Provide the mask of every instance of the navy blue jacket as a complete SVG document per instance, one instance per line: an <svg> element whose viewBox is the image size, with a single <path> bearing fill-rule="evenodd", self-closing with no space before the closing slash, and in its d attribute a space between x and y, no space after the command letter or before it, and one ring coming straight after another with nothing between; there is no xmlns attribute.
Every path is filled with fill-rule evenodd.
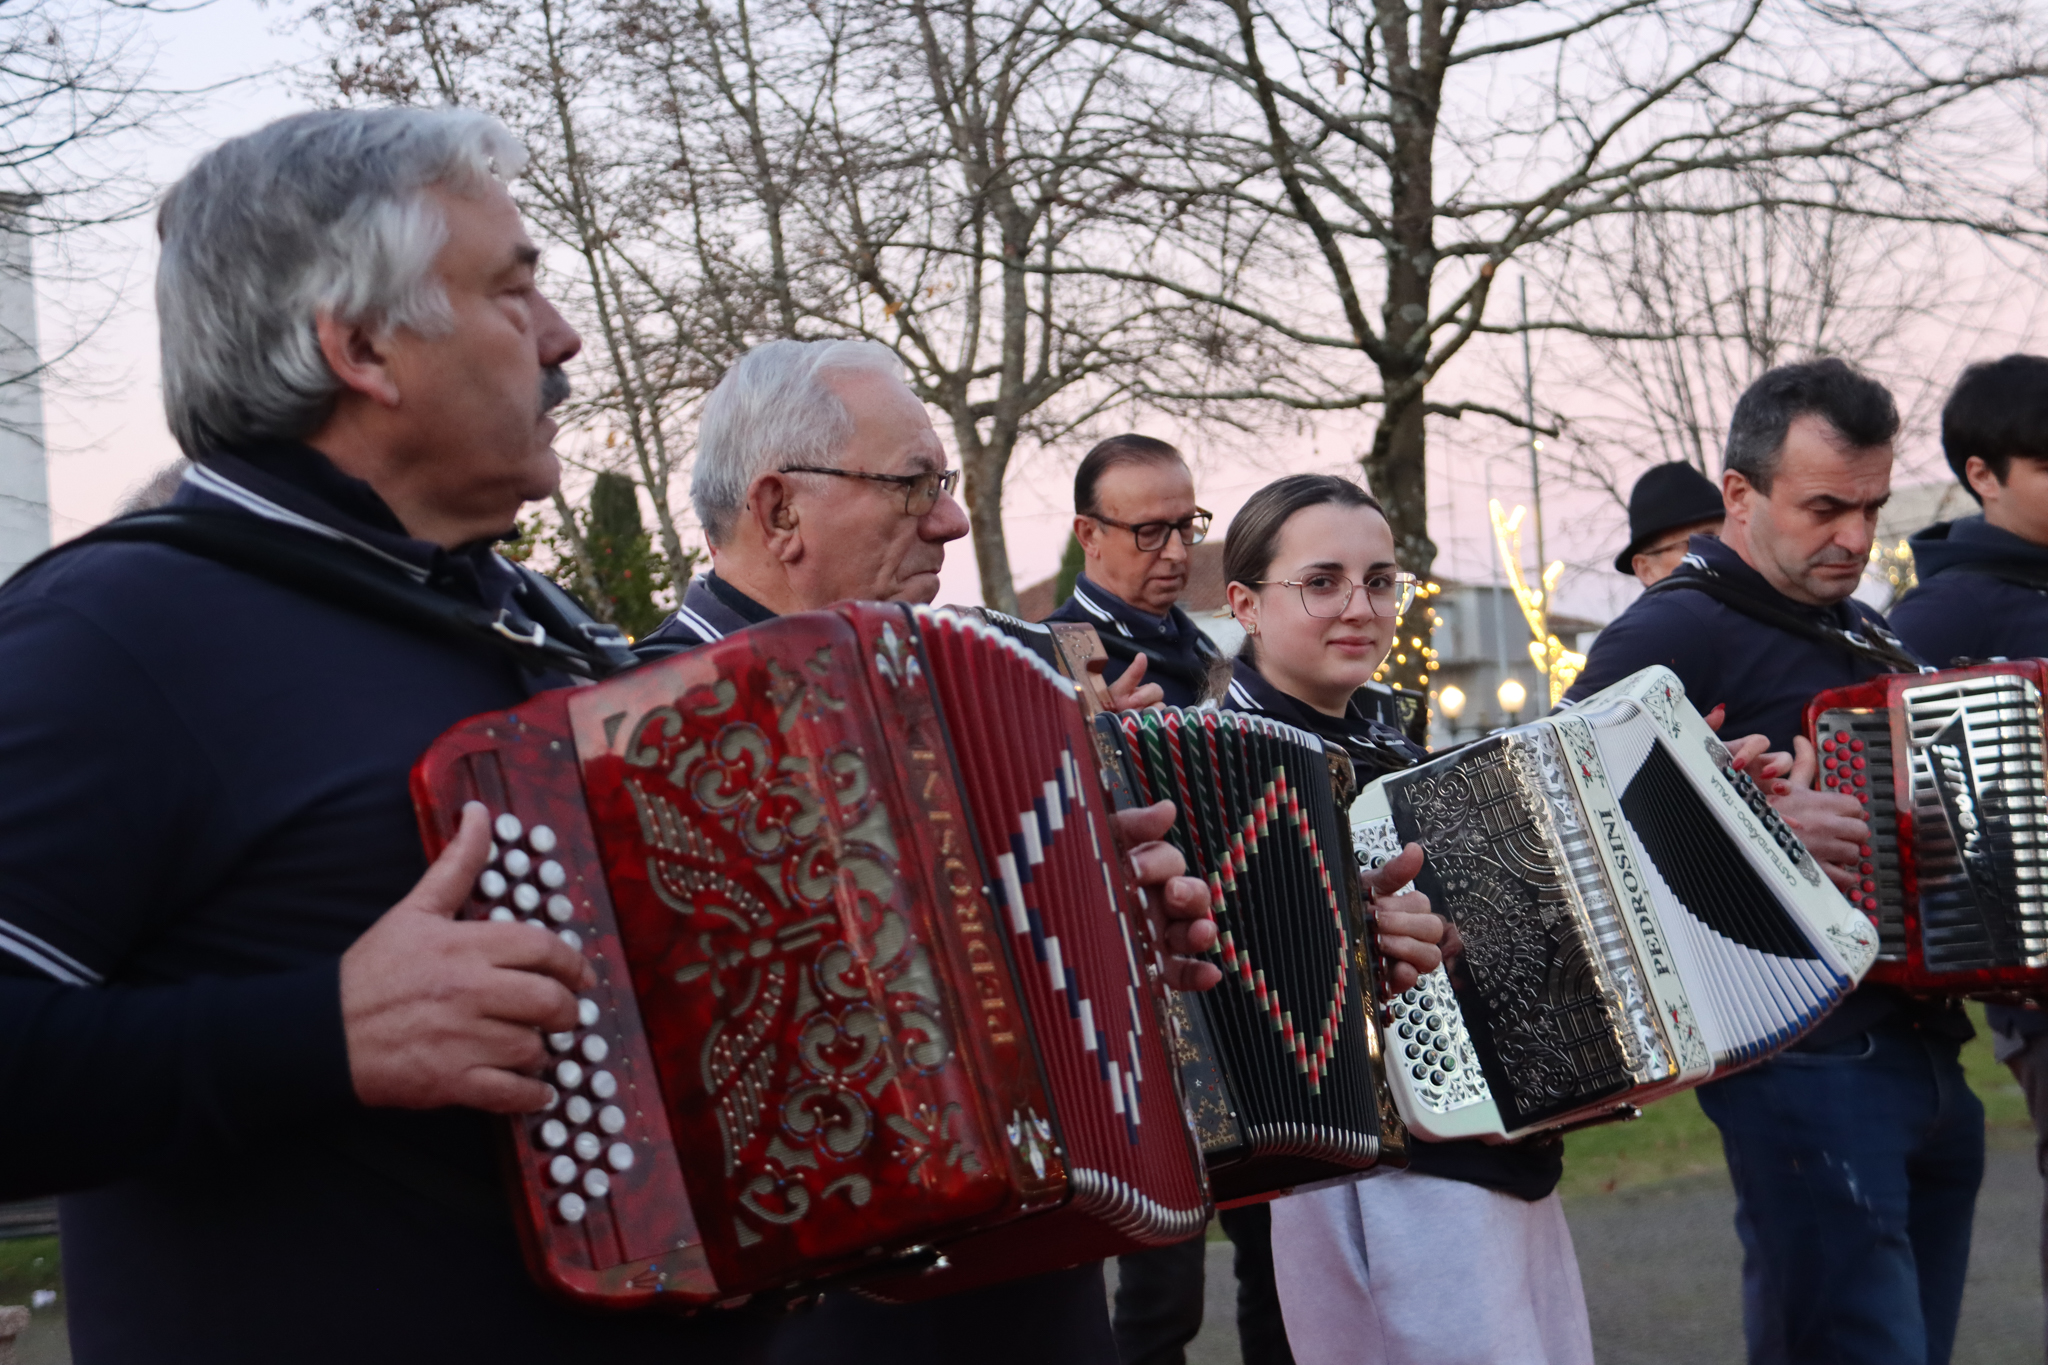
<svg viewBox="0 0 2048 1365"><path fill-rule="evenodd" d="M1889 614L1894 631L1923 658L1945 665L1956 659L2023 658L2048 657L2048 592L1995 578L1980 569L2014 569L2048 578L2048 549L1990 525L1979 514L1930 527L1910 537L1919 585L1903 597ZM1990 1005L1986 1015L1994 1030L2030 1036L2048 1033L2048 1013Z"/></svg>
<svg viewBox="0 0 2048 1365"><path fill-rule="evenodd" d="M1141 611L1083 574L1078 577L1071 596L1045 620L1094 626L1108 656L1104 669L1105 682L1115 683L1141 652L1149 657L1145 681L1161 685L1167 706L1194 706L1207 697L1211 667L1223 661L1220 649L1180 607L1173 606L1164 617Z"/></svg>
<svg viewBox="0 0 2048 1365"><path fill-rule="evenodd" d="M0 1041L0 1199L60 1192L72 1355L82 1365L394 1362L720 1361L755 1358L769 1328L750 1316L717 1315L708 1323L596 1316L556 1305L525 1274L496 1172L493 1119L473 1111L370 1111L354 1098L339 1002L339 957L426 869L407 784L411 763L449 725L563 680L529 676L491 645L386 624L163 545L102 544L58 554L0 590ZM496 609L520 592L518 576L484 544L451 552L411 539L375 494L305 446L283 444L207 458L175 502L233 509L337 536L451 594Z"/></svg>
<svg viewBox="0 0 2048 1365"><path fill-rule="evenodd" d="M1227 709L1264 714L1316 734L1351 756L1358 785L1427 760L1427 751L1406 738L1392 691L1379 684L1368 684L1354 693L1343 718L1330 717L1274 686L1242 655L1234 663L1232 678L1222 705ZM1547 1197L1562 1179L1562 1139L1550 1134L1514 1144L1490 1144L1477 1139L1447 1142L1418 1141L1411 1146L1410 1171L1473 1184L1533 1201Z"/></svg>
<svg viewBox="0 0 2048 1365"><path fill-rule="evenodd" d="M1805 707L1817 693L1890 671L1882 665L1843 648L1827 645L1768 625L1694 589L1644 593L1597 636L1583 671L1564 697L1567 702L1579 700L1651 665L1665 665L1679 677L1692 704L1704 715L1720 703L1728 709L1719 733L1731 739L1761 732L1774 750L1791 751L1794 736L1801 733ZM1825 624L1848 629L1885 625L1883 615L1852 598L1826 610L1786 599L1721 540L1696 534L1689 541L1687 557L1783 610L1805 615ZM1863 985L1795 1047L1825 1046L1857 1035L1906 1007L1906 996L1890 986Z"/></svg>

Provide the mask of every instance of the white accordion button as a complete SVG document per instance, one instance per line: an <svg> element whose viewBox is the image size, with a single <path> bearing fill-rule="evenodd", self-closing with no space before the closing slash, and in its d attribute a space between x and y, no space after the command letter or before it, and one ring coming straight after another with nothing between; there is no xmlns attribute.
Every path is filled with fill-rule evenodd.
<svg viewBox="0 0 2048 1365"><path fill-rule="evenodd" d="M586 1203L582 1197L573 1192L563 1194L557 1205L558 1214L565 1222L576 1223L583 1218L587 1210Z"/></svg>
<svg viewBox="0 0 2048 1365"><path fill-rule="evenodd" d="M511 909L502 905L493 907L490 912L489 919L496 922L512 922L517 918Z"/></svg>
<svg viewBox="0 0 2048 1365"><path fill-rule="evenodd" d="M616 1078L608 1071L600 1070L591 1074L589 1088L591 1093L601 1100L612 1098L617 1092L618 1086Z"/></svg>
<svg viewBox="0 0 2048 1365"><path fill-rule="evenodd" d="M560 1092L552 1085L546 1085L548 1097L541 1111L552 1111L560 1101Z"/></svg>
<svg viewBox="0 0 2048 1365"><path fill-rule="evenodd" d="M547 1042L550 1049L558 1053L567 1051L575 1044L576 1036L574 1031L553 1033L547 1034Z"/></svg>
<svg viewBox="0 0 2048 1365"><path fill-rule="evenodd" d="M559 863L551 859L542 862L539 866L538 877L541 883L550 889L558 889L566 884L566 873Z"/></svg>
<svg viewBox="0 0 2048 1365"><path fill-rule="evenodd" d="M503 896L508 886L505 876L494 868L487 868L478 879L478 890L481 897L487 900L495 900Z"/></svg>
<svg viewBox="0 0 2048 1365"><path fill-rule="evenodd" d="M531 914L539 909L542 899L539 890L530 884L521 882L512 891L512 902L522 913Z"/></svg>
<svg viewBox="0 0 2048 1365"><path fill-rule="evenodd" d="M565 1106L565 1114L570 1123L580 1125L590 1120L592 1110L591 1101L583 1096L577 1095L571 1097Z"/></svg>
<svg viewBox="0 0 2048 1365"><path fill-rule="evenodd" d="M634 1151L628 1143L614 1143L608 1150L607 1159L614 1171L623 1172L631 1168L634 1161Z"/></svg>
<svg viewBox="0 0 2048 1365"><path fill-rule="evenodd" d="M578 1016L580 1025L587 1028L593 1026L598 1022L601 1012L596 1002L586 998L578 1000Z"/></svg>
<svg viewBox="0 0 2048 1365"><path fill-rule="evenodd" d="M591 1198L603 1198L608 1195L610 1186L609 1177L602 1169L590 1169L583 1175L583 1189Z"/></svg>
<svg viewBox="0 0 2048 1365"><path fill-rule="evenodd" d="M625 1116L622 1109L614 1105L607 1105L598 1113L598 1124L607 1134L616 1135L625 1127Z"/></svg>
<svg viewBox="0 0 2048 1365"><path fill-rule="evenodd" d="M572 929L563 929L558 933L561 940L573 950L580 951L582 946L582 938Z"/></svg>
<svg viewBox="0 0 2048 1365"><path fill-rule="evenodd" d="M595 1160L601 1154L603 1143L597 1135L586 1131L575 1135L573 1150L578 1158L585 1161Z"/></svg>
<svg viewBox="0 0 2048 1365"><path fill-rule="evenodd" d="M575 1178L578 1168L576 1161L566 1154L559 1154L550 1161L548 1169L551 1179L559 1184L568 1184Z"/></svg>
<svg viewBox="0 0 2048 1365"><path fill-rule="evenodd" d="M558 1119L548 1119L540 1127L540 1139L543 1145L552 1150L562 1147L568 1141L568 1128Z"/></svg>
<svg viewBox="0 0 2048 1365"><path fill-rule="evenodd" d="M603 1037L593 1034L584 1037L581 1046L581 1051L585 1059L592 1064L602 1063L608 1055L608 1044Z"/></svg>
<svg viewBox="0 0 2048 1365"><path fill-rule="evenodd" d="M532 860L524 850L514 848L505 853L503 860L503 868L508 875L516 878L526 876L532 867Z"/></svg>
<svg viewBox="0 0 2048 1365"><path fill-rule="evenodd" d="M543 825L536 825L531 830L528 837L528 842L533 849L544 856L553 852L557 845L557 837L550 827Z"/></svg>
<svg viewBox="0 0 2048 1365"><path fill-rule="evenodd" d="M573 1060L564 1060L556 1067L555 1074L558 1083L566 1090L574 1090L581 1085L584 1075L583 1069L580 1064Z"/></svg>
<svg viewBox="0 0 2048 1365"><path fill-rule="evenodd" d="M523 829L521 821L513 814L506 812L497 816L493 826L499 840L508 844L518 841Z"/></svg>
<svg viewBox="0 0 2048 1365"><path fill-rule="evenodd" d="M547 913L558 924L569 922L574 913L574 905L567 896L556 894L549 897L546 903Z"/></svg>

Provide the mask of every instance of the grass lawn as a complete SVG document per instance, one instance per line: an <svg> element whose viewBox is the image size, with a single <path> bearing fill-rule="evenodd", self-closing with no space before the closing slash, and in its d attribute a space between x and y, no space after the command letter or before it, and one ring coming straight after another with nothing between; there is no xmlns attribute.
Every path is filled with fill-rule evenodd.
<svg viewBox="0 0 2048 1365"><path fill-rule="evenodd" d="M1640 1120L1585 1130L1568 1136L1562 1194L1566 1197L1614 1190L1724 1168L1719 1134L1701 1110L1694 1094L1687 1092L1648 1106ZM1994 1059L1981 1005L1971 1003L1967 1007L1979 1033L1961 1053L1968 1081L1985 1105L1989 1140L1995 1144L2024 1142L2031 1129L2023 1097L2008 1070Z"/></svg>
<svg viewBox="0 0 2048 1365"><path fill-rule="evenodd" d="M31 1303L33 1292L40 1290L57 1291L61 1281L58 1240L55 1236L0 1240L0 1305L26 1305Z"/></svg>

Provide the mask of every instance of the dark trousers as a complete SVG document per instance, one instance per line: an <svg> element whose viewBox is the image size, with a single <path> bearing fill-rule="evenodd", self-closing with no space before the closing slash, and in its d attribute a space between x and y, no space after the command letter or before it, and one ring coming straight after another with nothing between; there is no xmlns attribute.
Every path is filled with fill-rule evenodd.
<svg viewBox="0 0 2048 1365"><path fill-rule="evenodd" d="M2021 1087L2037 1134L2036 1149L2037 1168L2048 1186L2048 1035L2021 1036L1996 1032L1994 1036L1995 1053L2011 1070ZM2048 1294L2048 1188L2044 1188L2041 1241L2041 1252L2044 1294Z"/></svg>
<svg viewBox="0 0 2048 1365"><path fill-rule="evenodd" d="M1957 1058L1958 1044L1893 1021L1819 1052L1796 1050L1698 1090L1702 1106L1721 1132L1738 1203L1736 1222L1744 1253L1744 1318L1751 1365L1947 1365L1954 1341L1967 1267L1975 1200L1984 1167L1983 1106L1967 1087Z"/></svg>
<svg viewBox="0 0 2048 1365"><path fill-rule="evenodd" d="M1094 1263L909 1305L881 1304L851 1292L826 1293L815 1310L793 1315L778 1330L769 1359L770 1365L1049 1365L1116 1365L1116 1350L1110 1332L1102 1263Z"/></svg>
<svg viewBox="0 0 2048 1365"><path fill-rule="evenodd" d="M1184 1365L1186 1345L1198 1334L1203 1319L1206 1242L1200 1239L1119 1257L1114 1328L1122 1365ZM1238 1332L1243 1365L1293 1365L1274 1281L1270 1206L1264 1203L1223 1211L1218 1219L1234 1246L1234 1268L1238 1286Z"/></svg>

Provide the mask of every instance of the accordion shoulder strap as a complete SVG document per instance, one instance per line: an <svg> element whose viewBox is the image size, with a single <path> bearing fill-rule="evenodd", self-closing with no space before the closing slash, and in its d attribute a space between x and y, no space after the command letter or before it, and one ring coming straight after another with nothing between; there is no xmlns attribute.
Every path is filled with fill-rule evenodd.
<svg viewBox="0 0 2048 1365"><path fill-rule="evenodd" d="M296 529L235 511L171 506L117 518L41 555L11 581L21 581L27 569L88 545L122 542L160 543L280 584L333 605L432 634L462 636L490 644L532 671L560 670L588 678L607 676L637 662L617 627L596 621L568 594L536 572L514 565L522 580L522 615L468 604L402 574L388 570L362 553Z"/></svg>
<svg viewBox="0 0 2048 1365"><path fill-rule="evenodd" d="M1891 633L1872 623L1865 623L1861 631L1834 627L1760 599L1720 577L1704 573L1674 574L1646 590L1646 595L1689 590L1698 591L1751 618L1793 635L1851 653L1880 667L1884 672L1922 672L1922 666Z"/></svg>

